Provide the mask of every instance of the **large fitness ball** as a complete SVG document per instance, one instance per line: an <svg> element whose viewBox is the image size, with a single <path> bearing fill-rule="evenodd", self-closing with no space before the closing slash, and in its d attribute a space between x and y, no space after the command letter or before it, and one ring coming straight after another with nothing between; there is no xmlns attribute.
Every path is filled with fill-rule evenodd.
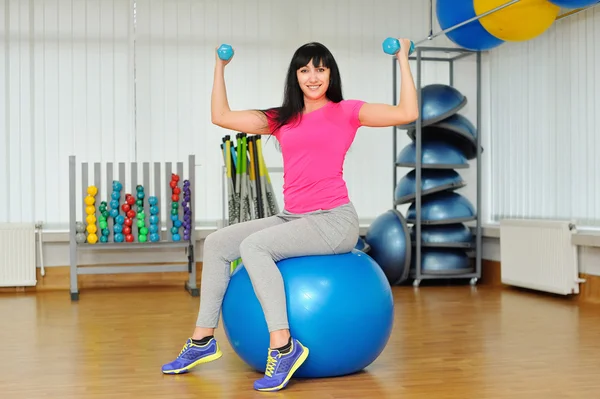
<svg viewBox="0 0 600 399"><path fill-rule="evenodd" d="M507 41L524 41L532 39L544 33L554 22L560 11L560 7L546 0L522 0L481 18L480 20L482 25L489 33L502 40ZM474 8L477 15L483 14L501 5L506 4L506 0L468 0L473 2Z"/></svg>
<svg viewBox="0 0 600 399"><path fill-rule="evenodd" d="M395 285L400 283L408 278L410 269L411 251L410 233L406 221L400 212L395 209L391 209L380 215L372 222L366 234L365 239L370 248L369 254L377 263L384 273L390 284Z"/></svg>
<svg viewBox="0 0 600 399"><path fill-rule="evenodd" d="M291 334L310 350L307 361L295 372L294 377L330 377L346 375L360 371L372 363L384 349L389 339L393 324L394 308L391 288L379 266L370 256L357 250L344 254L297 257L285 259L276 263L283 277L286 296L287 312ZM236 354L246 363L257 371L264 372L266 364L269 341L269 333L263 312L245 267L241 264L233 274L224 298L222 312L225 333Z"/></svg>
<svg viewBox="0 0 600 399"><path fill-rule="evenodd" d="M596 4L600 2L600 0L548 0L552 3L558 6L566 8L571 8L571 9L588 7L594 4Z"/></svg>
<svg viewBox="0 0 600 399"><path fill-rule="evenodd" d="M476 51L483 51L492 49L501 45L505 42L488 33L477 19L451 31L446 33L447 37L456 44L466 49ZM472 0L437 0L436 5L436 13L440 27L444 30L470 19L476 16Z"/></svg>

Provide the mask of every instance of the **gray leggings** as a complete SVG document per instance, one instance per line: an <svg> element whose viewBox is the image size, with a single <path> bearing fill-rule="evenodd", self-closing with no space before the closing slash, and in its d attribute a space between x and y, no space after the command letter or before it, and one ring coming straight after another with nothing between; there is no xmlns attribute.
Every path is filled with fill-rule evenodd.
<svg viewBox="0 0 600 399"><path fill-rule="evenodd" d="M216 328L219 320L222 302L230 279L230 263L241 256L244 265L249 275L256 295L262 307L269 331L289 329L283 280L275 262L290 257L309 255L337 254L351 251L357 243L359 232L358 216L352 202L330 210L320 210L303 214L294 214L284 211L277 215L236 224L220 229L206 237L204 244L203 261L199 312L196 325L199 327Z"/></svg>

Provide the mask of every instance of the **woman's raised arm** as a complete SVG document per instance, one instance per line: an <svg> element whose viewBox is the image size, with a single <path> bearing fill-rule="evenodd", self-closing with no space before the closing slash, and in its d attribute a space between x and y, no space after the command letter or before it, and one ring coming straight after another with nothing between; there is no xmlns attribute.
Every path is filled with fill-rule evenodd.
<svg viewBox="0 0 600 399"><path fill-rule="evenodd" d="M266 116L261 111L255 110L248 110L232 111L229 106L224 78L224 73L225 67L231 60L231 58L227 60L221 60L216 51L216 61L215 65L213 86L211 98L211 119L212 123L221 127L235 131L251 134L269 134L270 132Z"/></svg>

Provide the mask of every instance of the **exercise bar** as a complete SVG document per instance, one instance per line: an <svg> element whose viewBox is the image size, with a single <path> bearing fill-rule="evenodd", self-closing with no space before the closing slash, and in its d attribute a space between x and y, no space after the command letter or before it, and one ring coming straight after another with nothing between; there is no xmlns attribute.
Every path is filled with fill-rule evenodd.
<svg viewBox="0 0 600 399"><path fill-rule="evenodd" d="M592 4L585 7L575 9L560 15L556 18L556 21L579 13L586 10L594 7L600 5L600 1L596 3Z"/></svg>

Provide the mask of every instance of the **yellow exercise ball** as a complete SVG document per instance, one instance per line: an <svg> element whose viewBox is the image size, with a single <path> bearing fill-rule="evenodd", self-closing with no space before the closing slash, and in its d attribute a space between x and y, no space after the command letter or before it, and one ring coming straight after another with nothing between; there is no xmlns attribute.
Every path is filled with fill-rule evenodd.
<svg viewBox="0 0 600 399"><path fill-rule="evenodd" d="M553 4L546 0L520 0L520 1L493 13L483 17L479 20L485 29L492 35L499 39L506 41L524 41L532 39L544 33L554 22L560 11L560 7ZM473 0L474 8L476 15L480 15L502 5L507 3L507 0Z"/></svg>

